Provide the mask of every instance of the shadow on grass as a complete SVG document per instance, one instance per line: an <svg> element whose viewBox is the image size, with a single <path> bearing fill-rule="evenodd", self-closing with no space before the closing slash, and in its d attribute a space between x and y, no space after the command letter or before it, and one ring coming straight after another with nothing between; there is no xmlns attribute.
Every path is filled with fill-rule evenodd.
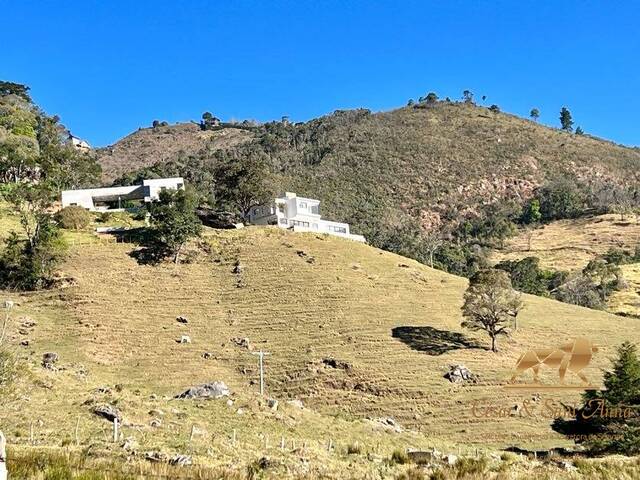
<svg viewBox="0 0 640 480"><path fill-rule="evenodd" d="M392 337L398 339L413 349L431 355L441 355L453 350L466 349L480 349L487 350L487 348L475 340L467 337L460 333L437 329L429 326L400 326L392 329Z"/></svg>

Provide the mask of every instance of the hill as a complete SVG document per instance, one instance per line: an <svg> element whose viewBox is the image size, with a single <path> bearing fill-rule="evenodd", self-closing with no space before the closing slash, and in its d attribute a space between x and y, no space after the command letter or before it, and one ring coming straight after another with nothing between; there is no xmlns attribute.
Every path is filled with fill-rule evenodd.
<svg viewBox="0 0 640 480"><path fill-rule="evenodd" d="M422 104L379 113L363 110L341 111L301 124L273 122L258 127L242 141L221 150L215 144L211 149L190 132L191 152L200 149L197 162L179 158L177 154L166 154L148 174L182 173L194 186L200 184L202 171L226 158L253 157L264 159L275 176L273 190L288 190L322 200L324 215L352 223L355 231L369 237L374 245L400 252L409 251L411 247L397 248L398 231L409 230L418 232L453 223L477 212L483 205L499 203L509 198L520 202L530 197L535 186L560 178L568 178L588 183L610 180L618 185L640 181L640 151L583 135L577 135L544 126L509 114L492 112L483 107L443 101L432 105ZM153 135L147 130L132 134L125 142L115 143L113 156L100 158L109 179L128 168L129 159L139 156L149 162L144 149L138 150L136 138L156 143L158 136L180 139L183 126L166 127L176 135ZM211 135L221 135L229 129L221 129Z"/></svg>
<svg viewBox="0 0 640 480"><path fill-rule="evenodd" d="M232 128L215 131L202 131L196 123L184 123L170 126L159 126L139 129L135 132L121 139L113 145L96 150L98 157L103 169L103 181L107 183L126 173L160 163L196 155L205 147L213 150L223 148L231 148L238 144L248 141L252 136L248 131Z"/></svg>
<svg viewBox="0 0 640 480"><path fill-rule="evenodd" d="M619 215L608 214L553 222L530 232L523 231L507 241L503 248L493 251L491 257L493 264L505 260L518 260L531 256L539 257L541 268L553 270L578 271L585 267L589 261L614 249L632 252L640 245L640 217L631 215L622 220ZM613 292L607 303L607 310L616 314L640 318L640 264L634 263L619 266L629 287L622 291Z"/></svg>
<svg viewBox="0 0 640 480"><path fill-rule="evenodd" d="M92 414L90 408L104 401L118 406L127 420L125 436L135 438L141 452L152 449L189 450L202 462L251 461L260 452L278 455L276 446L281 436L321 447L313 449L314 465L326 464L325 473L341 468L341 459L322 452L330 437L343 445L358 441L369 452L388 456L394 448L438 446L455 450L457 444L495 448L508 446L543 447L568 443L550 428L551 419L544 416L526 417L510 409L538 392L540 401L578 402L578 392L534 391L524 393L503 388L521 351L549 346L583 335L606 347L585 373L597 384L615 346L624 340L639 341L635 321L527 295L518 330L497 355L485 350L486 339L461 330L459 309L466 281L391 253L337 238L258 227L234 231L209 231L186 265L139 266L130 254L135 245L100 242L84 234L69 234L75 245L63 269L67 281L57 290L19 295L8 334L32 373L21 384L18 398L30 397L28 402L16 401L0 411L0 423L8 428L11 442L20 442L35 423L36 442L46 444L68 442L79 423L81 440L108 449L109 424ZM170 400L191 385L222 379L233 391L234 404ZM266 361L266 391L283 405L276 413L258 401L256 359L239 339L246 338L253 349L271 352ZM454 385L442 377L449 365L464 364L480 377L477 384ZM365 418L393 417L406 432L399 434L380 429ZM499 418L474 416L473 404L479 405L506 408L510 413ZM40 365L43 352L58 352L60 371L43 370ZM187 441L192 424L205 431L207 440ZM358 473L377 467L363 458L354 467ZM242 448L228 446L233 428L242 440ZM307 409L299 411L284 400L302 400ZM161 427L151 427L151 421L161 410ZM178 344L181 335L188 335L192 343ZM36 327L25 328L26 317L36 322ZM552 381L553 371L544 373L542 381ZM271 439L271 449L263 447L265 434ZM179 315L188 318L186 325L175 321ZM209 447L216 451L215 460L206 454Z"/></svg>

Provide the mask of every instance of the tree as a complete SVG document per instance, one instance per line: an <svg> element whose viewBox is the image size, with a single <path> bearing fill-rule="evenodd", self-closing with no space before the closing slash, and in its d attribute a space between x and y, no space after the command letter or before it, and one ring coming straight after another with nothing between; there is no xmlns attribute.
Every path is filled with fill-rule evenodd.
<svg viewBox="0 0 640 480"><path fill-rule="evenodd" d="M579 274L571 278L560 286L553 292L556 299L560 301L593 309L602 309L603 305L600 294L598 292L597 287L589 277L583 274Z"/></svg>
<svg viewBox="0 0 640 480"><path fill-rule="evenodd" d="M593 454L612 454L637 455L640 451L640 430L637 416L607 415L606 412L622 412L624 408L635 413L640 405L640 362L635 345L629 342L625 342L617 348L617 357L613 362L612 370L605 371L603 377L605 390L588 390L583 395L583 406L577 410L575 419L572 423L573 429L565 430L566 434L575 434L577 429L582 434L592 434L586 445Z"/></svg>
<svg viewBox="0 0 640 480"><path fill-rule="evenodd" d="M527 225L536 224L540 222L542 215L540 209L540 201L536 198L532 198L526 205L520 218L521 222Z"/></svg>
<svg viewBox="0 0 640 480"><path fill-rule="evenodd" d="M560 112L560 119L562 131L563 130L570 132L573 130L573 123L572 116L570 112L566 107L562 107L561 111Z"/></svg>
<svg viewBox="0 0 640 480"><path fill-rule="evenodd" d="M153 120L152 125L152 126L154 129L160 126L160 121L158 120Z"/></svg>
<svg viewBox="0 0 640 480"><path fill-rule="evenodd" d="M220 121L219 119L215 117L209 112L204 112L202 115L201 128L204 130L208 130L218 125Z"/></svg>
<svg viewBox="0 0 640 480"><path fill-rule="evenodd" d="M436 93L434 92L429 92L425 98L425 100L428 105L432 105L438 102L438 97Z"/></svg>
<svg viewBox="0 0 640 480"><path fill-rule="evenodd" d="M575 183L567 179L561 178L545 185L536 192L536 197L539 201L542 220L546 221L571 218L575 218L582 214L586 208L584 195L577 187Z"/></svg>
<svg viewBox="0 0 640 480"><path fill-rule="evenodd" d="M537 122L538 118L539 118L540 114L539 110L537 108L533 108L530 112L530 115L531 119Z"/></svg>
<svg viewBox="0 0 640 480"><path fill-rule="evenodd" d="M191 239L200 235L202 230L202 225L196 213L197 199L193 193L184 189L178 190L167 189L160 192L159 200L151 205L151 217L152 233L158 255L162 257L172 256L175 264L179 263L179 256L185 244Z"/></svg>
<svg viewBox="0 0 640 480"><path fill-rule="evenodd" d="M22 98L28 102L32 102L28 92L31 89L28 86L12 82L0 81L0 97L11 95L15 95Z"/></svg>
<svg viewBox="0 0 640 480"><path fill-rule="evenodd" d="M584 130L579 126L578 126L575 131L575 134L578 135L584 135Z"/></svg>
<svg viewBox="0 0 640 480"><path fill-rule="evenodd" d="M511 324L516 322L517 316L522 307L521 295L513 289L508 274L502 270L488 269L479 271L471 277L469 285L464 295L464 303L462 307L463 318L462 327L475 331L485 331L491 339L491 350L497 353L497 337L502 336L509 336Z"/></svg>
<svg viewBox="0 0 640 480"><path fill-rule="evenodd" d="M273 199L273 192L271 186L271 175L266 160L263 155L248 150L246 155L241 155L237 158L230 157L226 158L219 163L214 174L217 196L216 201L218 208L231 210L240 215L246 220L251 208L265 203Z"/></svg>
<svg viewBox="0 0 640 480"><path fill-rule="evenodd" d="M422 237L423 245L428 254L429 262L429 266L434 269L434 255L438 249L442 246L443 240L441 234L436 230L432 230Z"/></svg>
<svg viewBox="0 0 640 480"><path fill-rule="evenodd" d="M490 111L494 113L500 113L500 111L501 111L499 106L495 104L492 104L489 108Z"/></svg>
<svg viewBox="0 0 640 480"><path fill-rule="evenodd" d="M591 260L583 270L583 274L592 280L597 287L603 302L607 300L612 285L619 285L623 279L622 272L619 266L608 262L603 259L599 258L597 259Z"/></svg>
<svg viewBox="0 0 640 480"><path fill-rule="evenodd" d="M473 93L469 90L464 90L463 93L463 100L465 103L472 104L473 102Z"/></svg>

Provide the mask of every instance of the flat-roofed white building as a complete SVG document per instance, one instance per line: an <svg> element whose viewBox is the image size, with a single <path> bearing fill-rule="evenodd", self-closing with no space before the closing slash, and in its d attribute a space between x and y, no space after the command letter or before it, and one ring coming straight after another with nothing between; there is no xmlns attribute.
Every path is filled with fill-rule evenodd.
<svg viewBox="0 0 640 480"><path fill-rule="evenodd" d="M123 210L125 205L132 201L147 203L158 200L160 191L167 189L171 189L175 190L184 188L184 181L182 177L143 180L142 185L74 190L63 191L61 199L63 209L68 206L77 205L92 211L106 211Z"/></svg>
<svg viewBox="0 0 640 480"><path fill-rule="evenodd" d="M350 224L325 220L320 217L320 200L300 197L293 193L287 192L282 196L277 198L271 203L251 208L249 212L249 222L256 225L276 225L281 228L291 229L295 231L301 231L321 233L325 233L342 237L361 242L367 242L364 236L350 233Z"/></svg>

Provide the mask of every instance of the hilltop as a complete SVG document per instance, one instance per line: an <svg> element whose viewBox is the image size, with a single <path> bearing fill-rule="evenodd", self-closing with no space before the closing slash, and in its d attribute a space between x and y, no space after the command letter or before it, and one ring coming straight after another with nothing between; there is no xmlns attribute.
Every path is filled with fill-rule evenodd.
<svg viewBox="0 0 640 480"><path fill-rule="evenodd" d="M275 176L274 189L294 191L302 195L322 199L324 215L354 224L355 232L364 234L377 246L389 248L398 229L420 227L429 230L474 214L484 205L512 199L522 203L539 184L561 178L569 178L588 183L609 179L617 185L640 181L640 151L584 135L576 135L504 113L494 113L480 106L442 101L432 105L421 104L376 114L365 109L338 112L300 124L273 122L248 130L224 128L198 135L195 125L165 127L167 134L144 128L112 146L113 153L98 152L107 179L111 179L126 170L135 170L137 164L129 165L134 157L146 165L157 164L145 173L159 175L179 171L194 185L202 184L202 171L224 158L251 157L264 159ZM177 144L189 143L188 152L198 152L194 161L164 146L168 137ZM225 136L238 140L221 146Z"/></svg>

